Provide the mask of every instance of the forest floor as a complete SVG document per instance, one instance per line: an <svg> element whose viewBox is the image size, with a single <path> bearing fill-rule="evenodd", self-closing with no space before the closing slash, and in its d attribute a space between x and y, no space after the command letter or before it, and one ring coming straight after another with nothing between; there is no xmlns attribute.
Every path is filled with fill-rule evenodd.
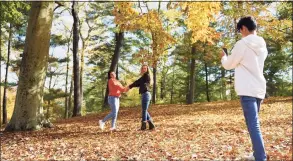
<svg viewBox="0 0 293 161"><path fill-rule="evenodd" d="M117 125L119 129L115 132L109 132L110 122L107 123L104 131L99 130L98 120L103 118L109 111L104 112L99 114L95 114L58 121L54 123L54 128L28 132L2 132L1 137L1 160L93 160L239 160L242 156L247 155L251 152L251 145L249 136L246 128L242 111L239 100L233 101L223 101L207 103L197 103L190 105L180 105L176 104L162 105L152 105L149 110L156 126L155 130L140 131L140 107L122 108L119 112ZM261 128L265 143L265 147L268 155L268 160L292 160L292 97L277 97L266 99L262 105L260 113Z"/></svg>

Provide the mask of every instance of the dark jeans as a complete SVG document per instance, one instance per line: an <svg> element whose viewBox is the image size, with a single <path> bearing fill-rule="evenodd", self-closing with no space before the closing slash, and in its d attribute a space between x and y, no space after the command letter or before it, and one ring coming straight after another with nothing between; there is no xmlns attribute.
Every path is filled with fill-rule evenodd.
<svg viewBox="0 0 293 161"><path fill-rule="evenodd" d="M240 96L241 103L245 119L245 120L250 136L253 147L253 154L255 158L256 161L263 161L267 159L267 157L265 151L264 143L260 128L260 124L258 116L258 113L260 109L260 106L262 99L257 98L248 96Z"/></svg>
<svg viewBox="0 0 293 161"><path fill-rule="evenodd" d="M142 103L142 121L147 121L151 120L151 117L147 110L148 110L150 103L151 99L151 95L150 92L146 92L142 94L142 100L141 105Z"/></svg>

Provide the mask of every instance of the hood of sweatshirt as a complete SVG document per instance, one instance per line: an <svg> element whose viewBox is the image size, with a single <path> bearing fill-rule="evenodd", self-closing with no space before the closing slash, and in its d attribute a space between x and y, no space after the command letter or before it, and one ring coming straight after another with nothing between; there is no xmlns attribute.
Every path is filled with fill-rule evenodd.
<svg viewBox="0 0 293 161"><path fill-rule="evenodd" d="M243 38L242 39L247 46L251 49L258 55L263 54L267 54L268 50L267 52L266 44L263 38L259 36L255 35L249 35Z"/></svg>

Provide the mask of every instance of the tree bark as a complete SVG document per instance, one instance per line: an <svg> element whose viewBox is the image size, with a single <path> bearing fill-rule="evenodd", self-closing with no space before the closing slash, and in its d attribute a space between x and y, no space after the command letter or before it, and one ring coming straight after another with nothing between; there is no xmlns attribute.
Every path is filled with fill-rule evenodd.
<svg viewBox="0 0 293 161"><path fill-rule="evenodd" d="M72 35L72 28L70 32L70 37L68 38L67 47L67 54L66 52L67 58L66 73L66 78L65 93L66 94L65 101L65 106L64 117L65 119L69 117L69 110L68 105L69 107L69 103L68 86L67 88L68 84L69 71L69 67L70 55L69 56L70 48L70 42ZM71 86L70 87L71 89Z"/></svg>
<svg viewBox="0 0 293 161"><path fill-rule="evenodd" d="M223 100L227 100L226 91L226 84L225 71L223 67L221 69L221 77L222 79L221 80L222 84L221 82L222 86L222 94Z"/></svg>
<svg viewBox="0 0 293 161"><path fill-rule="evenodd" d="M172 77L171 90L171 94L170 103L173 104L174 89L174 85L175 73L175 65L176 57L175 57L173 66Z"/></svg>
<svg viewBox="0 0 293 161"><path fill-rule="evenodd" d="M195 58L191 58L190 74L190 84L189 82L190 86L189 91L188 100L187 104L192 104L194 101L194 96L195 80ZM192 55L195 55L195 46L192 46Z"/></svg>
<svg viewBox="0 0 293 161"><path fill-rule="evenodd" d="M90 37L90 34L92 30L92 28L89 23L89 21L90 20L86 19L86 23L89 28L88 32L86 37L83 37L81 31L79 31L79 34L82 41L82 44L81 59L80 76L80 91L81 103L82 108L83 106L83 83L84 67L84 57L86 48L88 45L88 41ZM79 20L80 25L82 25L82 24Z"/></svg>
<svg viewBox="0 0 293 161"><path fill-rule="evenodd" d="M11 43L12 37L12 26L11 22L9 28L9 32L8 49L7 58L6 69L5 80L4 84L3 101L3 124L7 124L7 90L8 82L7 84L8 72L10 60Z"/></svg>
<svg viewBox="0 0 293 161"><path fill-rule="evenodd" d="M76 7L76 1L73 1L72 4L72 13L74 22L73 23L73 57L74 75L74 100L73 117L77 116L81 116L81 103L80 86L80 71L79 66L80 68L79 59L78 47L79 37L79 21L77 12Z"/></svg>
<svg viewBox="0 0 293 161"><path fill-rule="evenodd" d="M84 66L84 52L85 48L84 50L85 42L81 43L83 44L81 55L81 59L80 63L81 61L80 70L80 94L81 106L82 108L83 102L83 80Z"/></svg>
<svg viewBox="0 0 293 161"><path fill-rule="evenodd" d="M51 101L49 97L47 108L46 119L49 119L50 115L50 112L49 109L50 111ZM53 74L51 72L51 68L49 65L49 70L50 74L49 77L50 75L49 82L49 89L48 87L49 93L51 91L51 87ZM53 54L52 55L53 57Z"/></svg>
<svg viewBox="0 0 293 161"><path fill-rule="evenodd" d="M206 82L206 97L208 102L210 102L209 91L208 77L208 70L206 62L205 64L205 74L206 80L205 78Z"/></svg>
<svg viewBox="0 0 293 161"><path fill-rule="evenodd" d="M70 89L68 101L68 111L69 111L73 110L72 109L72 95L74 86L73 81L74 83L74 77L72 72L72 75L70 85ZM68 116L69 116L69 112L68 112Z"/></svg>
<svg viewBox="0 0 293 161"><path fill-rule="evenodd" d="M116 43L115 47L114 54L112 57L112 59L109 71L113 71L114 72L118 71L118 63L120 55L120 53L122 46L124 37L124 33L122 32L118 32L120 33L115 33L115 37ZM103 108L104 110L107 106L108 108L108 95L109 93L108 84L107 82L106 88L106 92L104 97Z"/></svg>
<svg viewBox="0 0 293 161"><path fill-rule="evenodd" d="M0 127L2 127L2 120L1 122L2 118L2 108L1 103L2 105L1 99L2 93L1 86L0 84ZM0 45L0 77L2 73L1 72L2 64L1 66L2 62L1 64L2 60L2 51L1 46L3 45ZM1 27L2 29L2 22L1 24L2 20L1 17L3 16L0 16L0 43L2 40L2 32ZM1 85L1 80L0 79L0 83Z"/></svg>
<svg viewBox="0 0 293 161"><path fill-rule="evenodd" d="M161 99L164 99L165 97L165 90L166 86L165 88L166 84L166 73L164 73L166 72L162 73L161 78L161 91L160 95Z"/></svg>
<svg viewBox="0 0 293 161"><path fill-rule="evenodd" d="M68 87L67 89L68 84L68 80L69 68L69 63L67 59L66 77L66 81L65 90L66 97L65 95L65 106L64 117L65 119L68 118L68 95L67 97L68 91ZM67 54L67 58L69 58L68 53Z"/></svg>
<svg viewBox="0 0 293 161"><path fill-rule="evenodd" d="M27 130L31 130L38 129L43 126L51 126L45 119L43 113L43 95L44 83L47 69L49 53L50 39L50 33L52 24L53 16L54 2L33 1L32 4L26 34L25 47L21 64L18 86L13 114L11 119L5 130L8 131Z"/></svg>

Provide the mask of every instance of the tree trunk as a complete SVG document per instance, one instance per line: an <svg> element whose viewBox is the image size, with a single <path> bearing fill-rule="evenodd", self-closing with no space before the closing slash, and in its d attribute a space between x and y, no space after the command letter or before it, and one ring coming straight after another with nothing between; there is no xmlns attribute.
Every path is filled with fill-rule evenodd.
<svg viewBox="0 0 293 161"><path fill-rule="evenodd" d="M156 82L157 67L153 67L153 87L152 100L152 104L156 104L156 95L157 89L156 84L157 80Z"/></svg>
<svg viewBox="0 0 293 161"><path fill-rule="evenodd" d="M8 82L7 84L8 72L10 60L10 51L11 47L12 33L12 25L10 22L9 33L8 48L7 58L6 69L5 79L4 86L3 101L3 124L6 124L7 122L7 90Z"/></svg>
<svg viewBox="0 0 293 161"><path fill-rule="evenodd" d="M72 4L72 13L74 22L73 23L73 57L74 75L74 100L73 117L77 116L81 116L81 107L80 82L80 72L79 65L80 67L79 60L78 48L79 36L79 23L78 16L76 8L76 3L78 2L73 1Z"/></svg>
<svg viewBox="0 0 293 161"><path fill-rule="evenodd" d="M26 130L31 130L38 129L43 126L52 125L47 123L43 115L43 107L42 103L43 99L43 91L48 62L50 41L50 33L52 24L53 16L54 2L33 1L32 4L26 34L25 47L21 64L18 86L13 114L11 119L5 130L7 131Z"/></svg>
<svg viewBox="0 0 293 161"><path fill-rule="evenodd" d="M0 82L0 127L2 127L2 108L1 103L2 105L1 98L2 94L1 85L1 80ZM2 51L1 46L3 45L0 45L0 77L2 75L1 71L2 67L1 63L2 61ZM2 23L1 19L2 21L1 17L3 16L0 16L0 42L2 42L2 29L1 31L2 27L2 24L1 21Z"/></svg>
<svg viewBox="0 0 293 161"><path fill-rule="evenodd" d="M69 67L69 62L68 61L70 60L67 60L66 76L66 80L65 91L65 96L66 94L65 99L65 105L64 118L68 118L68 96L67 93L68 95L68 90L67 85L68 87L68 81ZM68 54L67 57L68 58L69 58Z"/></svg>
<svg viewBox="0 0 293 161"><path fill-rule="evenodd" d="M66 76L65 95L66 93L65 102L65 107L64 118L68 118L69 114L68 115L69 109L69 101L68 96L69 98L68 93L68 86L67 88L68 84L69 68L70 54L69 56L70 48L70 40L72 36L72 29L70 32L70 37L68 39L67 49L67 53L66 53L67 55ZM71 86L70 87L71 89Z"/></svg>
<svg viewBox="0 0 293 161"><path fill-rule="evenodd" d="M175 66L176 56L174 60L173 70L172 73L173 71L172 76L171 90L171 94L170 103L173 104L174 89L174 85L175 73Z"/></svg>
<svg viewBox="0 0 293 161"><path fill-rule="evenodd" d="M195 73L194 75L195 69L195 58L193 58L191 59L190 74L190 86L189 91L188 100L187 104L192 104L194 101L194 96L195 80ZM195 46L193 46L192 49L192 55L195 55Z"/></svg>
<svg viewBox="0 0 293 161"><path fill-rule="evenodd" d="M161 83L160 88L161 92L160 93L160 99L162 100L164 96L163 95L163 85L164 87L163 83L164 85L163 80L163 76L161 76L161 80L160 85Z"/></svg>
<svg viewBox="0 0 293 161"><path fill-rule="evenodd" d="M85 42L81 43L83 44L81 55L81 59L80 74L80 93L81 107L83 106L83 80L84 66L84 52L85 48L84 50Z"/></svg>
<svg viewBox="0 0 293 161"><path fill-rule="evenodd" d="M185 84L186 84L185 88L186 86L185 92L185 96L186 104L188 104L189 97L190 91L190 76L191 78L190 74L188 74L185 79ZM191 63L188 63L187 68L187 70L190 70ZM180 97L181 97L180 93L179 96ZM192 59L188 60L191 61L191 60Z"/></svg>
<svg viewBox="0 0 293 161"><path fill-rule="evenodd" d="M164 99L165 97L165 93L166 79L166 74L164 73L162 73L161 82L161 91L160 95L161 99Z"/></svg>
<svg viewBox="0 0 293 161"><path fill-rule="evenodd" d="M221 82L222 86L222 92L223 100L227 100L226 91L226 81L225 74L225 70L222 66L221 71L221 76L222 80L221 78L222 82L221 80L222 84Z"/></svg>
<svg viewBox="0 0 293 161"><path fill-rule="evenodd" d="M70 89L68 101L68 111L71 111L72 111L72 95L74 86L73 81L74 83L74 77L72 72L72 75L70 85ZM69 115L69 112L68 112L68 116L70 116L72 115Z"/></svg>
<svg viewBox="0 0 293 161"><path fill-rule="evenodd" d="M68 61L67 59L66 75L66 79L65 92L65 96L66 94L65 99L65 106L64 117L65 119L68 118L68 94L67 96L68 92L68 87L67 89L68 83L69 68L69 45L68 48L67 53L67 57Z"/></svg>
<svg viewBox="0 0 293 161"><path fill-rule="evenodd" d="M50 115L50 111L49 110L51 105L51 101L49 97L47 108L46 119L49 119ZM53 74L51 74L51 67L49 67L50 76L49 80L50 78L49 83L49 89L48 87L49 93L51 91L51 87Z"/></svg>
<svg viewBox="0 0 293 161"><path fill-rule="evenodd" d="M208 102L210 102L209 91L208 77L208 70L206 62L204 65L205 65L205 70L206 84L206 97Z"/></svg>
<svg viewBox="0 0 293 161"><path fill-rule="evenodd" d="M120 52L121 50L124 37L124 33L122 32L118 32L120 33L115 33L115 38L116 42L114 54L112 57L112 59L109 71L111 71L116 72L116 71L118 68L118 63L120 55ZM108 92L109 94L108 86L108 82L106 86L106 91L104 99L103 108L104 110L107 106L108 108Z"/></svg>

